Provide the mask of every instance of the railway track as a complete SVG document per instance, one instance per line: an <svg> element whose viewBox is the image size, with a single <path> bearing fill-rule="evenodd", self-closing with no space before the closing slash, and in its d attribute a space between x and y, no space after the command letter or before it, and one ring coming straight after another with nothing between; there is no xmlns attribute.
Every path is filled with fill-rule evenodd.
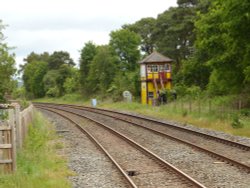
<svg viewBox="0 0 250 188"><path fill-rule="evenodd" d="M185 170L185 172L204 184L209 187L226 186L231 185L235 184L230 182L233 178L237 179L237 175L238 177L242 176L242 179L249 179L249 168L247 165L233 161L231 161L231 159L224 158L224 156L221 156L215 153L211 153L210 151L206 151L205 153L213 157L215 161L208 160L206 156L201 156L194 160L192 159L192 155L187 159L192 161L188 163L177 167ZM124 131L124 135L125 134L131 138L132 138L136 140L137 139L139 143L140 139L136 138L141 136L140 135L143 131L148 130L148 134L152 134L152 131L148 128L146 129L134 123L131 123L131 120L127 121L123 120L122 119L115 116L115 117L106 114L105 116L109 117L111 122L114 122L110 124L113 124L113 128L115 128L119 127L123 123L121 122L126 122L128 124L123 126L125 126L124 130L119 130L119 128L116 130L120 132ZM86 109L82 109L82 107L77 107L70 105L64 105L56 106L52 105L52 107L58 108L62 108L67 111L71 113L76 113L81 116L84 111L86 116ZM156 152L158 155L157 151L158 152L156 148L161 145L164 145L164 140L154 145L150 144L146 144L146 143L148 139L144 140L141 141L141 143L146 147L152 151ZM97 109L87 108L89 115L87 116L91 117L90 113L92 113L92 116L102 118L99 116L104 116L103 112L98 112L97 114L96 110L100 111L100 109ZM203 161L204 159L204 163L208 163L209 164L201 166L201 168L208 168L208 170L196 168L195 167L199 165L196 160L200 160L201 157ZM214 171L213 168L217 168L217 166L220 165L222 166L218 168L223 168L214 174L207 176L206 171ZM231 149L230 147L230 152L235 148L240 150L240 152L248 152L245 148L241 149L241 147L237 147L233 145ZM185 165L188 166L192 165L192 162L197 165L193 166L194 171L196 170L196 172L192 172L188 168L186 172ZM244 185L242 186L238 183L236 187L246 187L250 184L249 181L247 181L241 185ZM136 131L135 127L140 127L141 129L137 135L132 136ZM196 149L197 150L203 151L205 149L194 146L191 147L195 148L195 153L197 153ZM234 168L231 168L231 165L233 165L239 169L239 172L235 173L231 173L238 170ZM165 134L159 133L157 131L153 133L155 133L159 135L160 136L166 136ZM161 146L160 150L170 150ZM218 176L217 178L213 179L210 179L209 176L213 177L214 176ZM184 155L183 158L189 155L190 151ZM223 181L227 181L228 184L225 186L223 182ZM176 154L178 155L178 153L182 152L180 148ZM160 138L160 137L154 140L156 143ZM135 129L132 131L128 132L128 129ZM165 155L171 155L167 151ZM168 158L164 158L164 155L161 156L166 160L168 160ZM178 162L176 164L179 165L179 162L182 163L184 162L180 161ZM153 136L152 139L149 135L151 141L153 142ZM176 142L176 139L170 137L170 139L175 140ZM151 125L147 125L150 127L156 127ZM177 141L182 143L183 143L183 141L179 141L177 138ZM223 144L222 147L228 146ZM218 164L218 165L215 165L211 164L212 163ZM171 163L175 164L175 160ZM225 180L224 176L228 176ZM179 146L175 146L176 148L181 146L177 145ZM135 126L128 126L128 125L132 125L131 124ZM167 145L170 142L166 142ZM198 179L202 176L204 176L200 179ZM210 182L206 180L206 179L210 180ZM114 126L116 125L114 124L119 125L119 126ZM190 145L186 143L185 143L183 144ZM220 181L223 183L218 182L216 181ZM167 137L169 140L169 135ZM240 157L240 153L238 153L239 155ZM236 182L239 180L235 180ZM143 124L143 122L140 123ZM228 174L226 173L229 172Z"/></svg>
<svg viewBox="0 0 250 188"><path fill-rule="evenodd" d="M186 174L147 149L126 136L111 128L103 123L89 117L72 112L70 112L64 109L58 109L58 107L49 106L41 105L36 104L35 107L50 111L62 116L70 121L75 125L83 132L88 135L90 139L98 145L116 166L120 170L122 175L126 178L131 187L206 187ZM83 127L82 121L86 121L82 119L85 118L96 123L91 125L85 124Z"/></svg>
<svg viewBox="0 0 250 188"><path fill-rule="evenodd" d="M155 133L160 135L165 136L170 139L186 144L202 151L210 155L218 158L222 161L226 161L240 168L247 169L245 170L250 171L250 146L249 146L235 142L217 137L176 126L165 123L161 121L152 119L119 112L108 110L88 107L72 105L64 105L60 104L61 107L67 107L84 111L87 111L103 115L133 124L134 125L154 132Z"/></svg>

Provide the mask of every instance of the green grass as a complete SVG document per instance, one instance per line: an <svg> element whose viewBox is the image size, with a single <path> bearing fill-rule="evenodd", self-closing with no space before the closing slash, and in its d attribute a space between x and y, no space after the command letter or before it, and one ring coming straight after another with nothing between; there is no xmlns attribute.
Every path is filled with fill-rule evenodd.
<svg viewBox="0 0 250 188"><path fill-rule="evenodd" d="M158 107L154 107L145 105L142 105L138 103L128 103L120 102L118 103L102 103L99 107L107 108L117 110L123 110L136 112L140 114L158 118L180 122L185 126L185 124L191 124L197 127L220 131L228 133L234 135L250 137L250 118L246 116L240 116L240 120L244 127L242 128L233 128L231 125L233 120L231 114L220 116L216 113L204 113L190 112L186 109L184 110L180 107L176 106L174 107L170 105L163 105ZM226 115L227 117L222 118Z"/></svg>
<svg viewBox="0 0 250 188"><path fill-rule="evenodd" d="M225 132L229 134L241 136L250 137L250 117L246 115L239 115L240 122L244 125L243 128L233 128L232 125L234 114L241 114L237 109L238 103L237 96L226 96L222 97L216 97L212 99L208 99L196 100L190 101L188 98L184 99L178 99L176 103L169 103L169 104L156 107L145 105L135 102L130 103L122 102L117 102L115 103L110 100L100 101L99 99L97 107L109 108L109 109L130 111L145 115L163 119L176 121L180 122L184 125L187 124L191 124L197 127L220 131ZM46 98L35 100L37 102L49 102L71 104L90 105L90 100L83 99L80 95L72 94L56 99ZM250 113L249 108L246 112ZM190 103L192 107L190 109Z"/></svg>
<svg viewBox="0 0 250 188"><path fill-rule="evenodd" d="M33 100L33 102L47 102L56 103L73 104L77 104L81 103L86 102L86 98L85 100L80 94L68 94L66 95L65 95L59 98L42 98Z"/></svg>
<svg viewBox="0 0 250 188"><path fill-rule="evenodd" d="M60 156L56 154L58 149L62 147L51 125L40 113L36 112L34 121L30 127L28 132L28 136L26 137L23 149L18 153L17 160L17 170L15 173L6 175L0 175L0 188L63 188L67 188L72 187L66 177L73 174L67 169L67 162L64 157Z"/></svg>

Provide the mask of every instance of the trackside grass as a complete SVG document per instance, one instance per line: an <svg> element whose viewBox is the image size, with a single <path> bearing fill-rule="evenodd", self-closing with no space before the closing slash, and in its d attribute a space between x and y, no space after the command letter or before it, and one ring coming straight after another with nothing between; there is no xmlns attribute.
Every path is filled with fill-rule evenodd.
<svg viewBox="0 0 250 188"><path fill-rule="evenodd" d="M103 103L99 105L99 107L112 109L117 110L123 110L130 111L149 116L158 118L180 122L184 125L187 124L191 124L197 127L220 131L235 135L241 136L250 137L250 118L248 117L240 116L240 120L244 127L242 128L233 128L231 124L232 124L232 118L228 115L230 117L224 118L219 118L214 114L198 114L194 112L192 113L185 111L183 111L179 108L174 109L166 105L155 107L144 105L137 103L130 103L121 102L117 103Z"/></svg>
<svg viewBox="0 0 250 188"><path fill-rule="evenodd" d="M51 124L39 113L36 111L34 120L28 131L28 136L26 137L23 149L18 153L17 160L17 170L15 173L7 175L0 175L0 188L63 188L67 188L72 187L66 177L73 174L67 169L67 161L63 157L58 155L57 152L59 142Z"/></svg>
<svg viewBox="0 0 250 188"><path fill-rule="evenodd" d="M145 115L163 119L172 120L177 122L181 122L183 125L187 124L191 124L198 127L225 132L229 134L240 136L250 137L250 119L249 115L241 115L239 111L233 109L229 106L224 106L232 100L230 97L218 97L211 100L211 107L208 102L209 101L204 102L204 100L200 102L202 104L198 105L199 101L197 100L192 101L192 111L190 107L190 102L179 100L175 103L168 103L170 104L155 107L141 104L137 102L128 103L124 102L112 102L112 100L106 100L104 101L98 100L98 104L97 107L112 109L117 110L124 110L134 112ZM90 105L90 100L83 99L80 95L75 94L71 94L58 98L47 98L37 99L33 102L48 102L69 104ZM239 116L239 121L243 126L243 128L233 128L232 126L234 114L235 115ZM250 112L249 108L247 112Z"/></svg>

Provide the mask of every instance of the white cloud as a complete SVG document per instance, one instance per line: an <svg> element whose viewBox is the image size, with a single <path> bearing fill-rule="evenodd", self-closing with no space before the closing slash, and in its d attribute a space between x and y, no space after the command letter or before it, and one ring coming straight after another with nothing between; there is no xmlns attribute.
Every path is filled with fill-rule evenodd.
<svg viewBox="0 0 250 188"><path fill-rule="evenodd" d="M2 19L4 23L9 25L3 34L8 37L6 40L10 46L15 46L15 49L17 64L23 64L22 59L33 51L39 53L46 51L52 53L53 51L60 50L68 51L76 62L79 57L79 50L83 47L84 43L90 40L97 44L108 44L110 31L118 29L125 23L132 23L144 17L155 17L170 7L176 5L176 0L156 0L152 1L120 0L107 0L103 1L99 0L93 0L89 1L85 0L45 0L41 1L27 0L10 0L1 2L0 11L0 19Z"/></svg>

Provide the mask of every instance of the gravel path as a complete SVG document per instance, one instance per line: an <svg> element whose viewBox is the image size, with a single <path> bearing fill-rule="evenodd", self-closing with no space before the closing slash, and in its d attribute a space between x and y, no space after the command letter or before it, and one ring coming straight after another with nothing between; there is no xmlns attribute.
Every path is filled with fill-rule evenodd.
<svg viewBox="0 0 250 188"><path fill-rule="evenodd" d="M71 181L74 188L122 188L129 187L124 178L120 174L120 173L107 157L89 140L87 136L83 134L68 121L57 115L53 113L47 111L41 110L46 117L55 125L56 129L61 136L62 141L66 147L62 151L67 157L69 161L68 165L71 170L75 172L75 176L68 177Z"/></svg>

